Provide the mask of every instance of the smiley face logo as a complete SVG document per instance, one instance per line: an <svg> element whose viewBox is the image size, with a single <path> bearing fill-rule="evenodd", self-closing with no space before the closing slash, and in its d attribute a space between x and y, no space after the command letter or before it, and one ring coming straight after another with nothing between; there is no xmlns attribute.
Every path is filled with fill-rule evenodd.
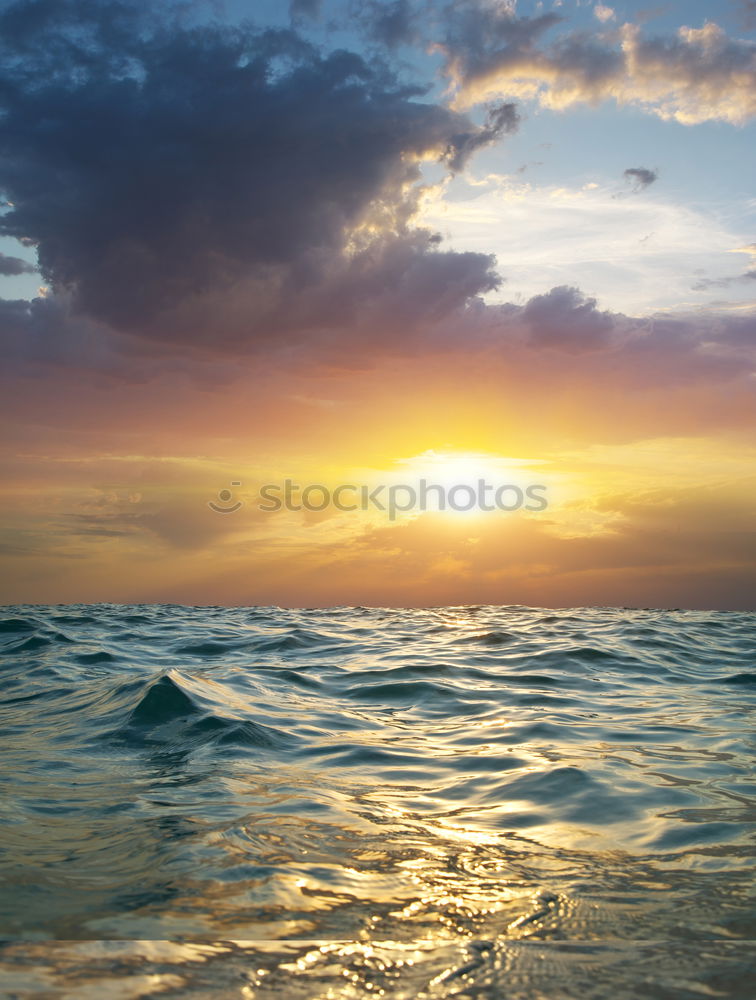
<svg viewBox="0 0 756 1000"><path fill-rule="evenodd" d="M209 501L208 506L214 511L218 513L232 513L240 509L244 505L240 500L232 504L233 496L231 490L225 488L218 492L219 504L214 501ZM234 481L229 484L233 487L237 487L242 485L240 481Z"/></svg>

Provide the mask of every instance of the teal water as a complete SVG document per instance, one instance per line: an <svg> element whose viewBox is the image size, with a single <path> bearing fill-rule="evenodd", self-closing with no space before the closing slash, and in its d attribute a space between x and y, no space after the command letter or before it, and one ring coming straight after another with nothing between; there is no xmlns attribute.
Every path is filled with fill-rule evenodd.
<svg viewBox="0 0 756 1000"><path fill-rule="evenodd" d="M2 777L0 781L0 935L5 940L0 971L8 996L106 996L176 995L258 997L651 997L752 996L756 934L754 763L756 756L756 615L746 613L501 607L293 610L96 605L4 608L0 616Z"/></svg>

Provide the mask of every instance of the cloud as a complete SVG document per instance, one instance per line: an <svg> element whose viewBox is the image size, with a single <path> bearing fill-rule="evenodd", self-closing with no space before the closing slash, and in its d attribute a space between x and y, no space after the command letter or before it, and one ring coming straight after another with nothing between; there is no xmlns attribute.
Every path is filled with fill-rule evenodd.
<svg viewBox="0 0 756 1000"><path fill-rule="evenodd" d="M556 533L551 511L530 517L517 514L456 524L443 516L428 513L400 524L368 528L357 538L323 547L318 568L333 603L346 600L339 592L359 589L361 601L379 604L414 603L420 594L424 604L499 603L518 600L550 606L614 605L709 607L748 607L745 596L756 582L756 538L752 529L752 479L744 496L727 486L673 487L594 498L590 513L610 517L611 530L566 536Z"/></svg>
<svg viewBox="0 0 756 1000"><path fill-rule="evenodd" d="M675 337L644 338L649 321L603 310L568 279L520 304L485 305L481 297L501 286L492 253L442 249L438 235L417 223L421 163L428 159L460 171L476 151L518 127L514 103L493 104L481 126L398 82L383 65L343 51L323 55L295 32L207 26L190 28L155 15L146 26L137 12L122 4L32 0L2 13L0 40L8 68L0 82L6 136L0 188L13 204L0 220L1 233L35 244L52 295L32 301L0 301L4 356L26 373L50 366L135 381L175 374L215 385L228 378L237 358L270 355L294 364L314 359L343 370L425 350L484 357L493 349L533 361L533 351L558 358L557 371L569 355L588 357L599 379L623 358L631 377L641 380L644 363L672 378L728 378L745 341L710 344L710 324L699 317L687 317ZM560 21L556 15L517 20L508 4L486 8L482 23L520 52ZM454 4L449 31L469 44L466 66L493 58L476 7ZM647 168L628 168L639 183Z"/></svg>
<svg viewBox="0 0 756 1000"><path fill-rule="evenodd" d="M658 171L640 167L635 167L624 170L623 175L628 182L631 183L634 191L641 191L653 184L658 178Z"/></svg>
<svg viewBox="0 0 756 1000"><path fill-rule="evenodd" d="M756 279L756 267L753 266L756 261L756 243L752 243L729 250L728 252L748 255L751 259L749 268L739 275L727 275L715 278L701 277L690 287L695 291L707 291L713 288L725 288L737 284L747 283Z"/></svg>
<svg viewBox="0 0 756 1000"><path fill-rule="evenodd" d="M233 377L233 364L219 352L176 350L174 345L134 338L97 321L72 311L70 298L64 294L57 296L41 296L31 300L0 300L0 351L5 361L9 377L15 381L20 375L42 380L52 372L64 370L74 377L83 373L96 374L118 382L135 384L173 374L210 386L229 382Z"/></svg>
<svg viewBox="0 0 756 1000"><path fill-rule="evenodd" d="M448 74L461 90L460 97L465 97L468 91L529 57L536 58L536 43L543 34L563 20L561 15L551 12L534 18L516 17L512 3L479 3L474 0L464 0L447 6L444 35L436 47L446 55Z"/></svg>
<svg viewBox="0 0 756 1000"><path fill-rule="evenodd" d="M384 66L343 50L323 55L293 30L257 31L249 27L185 26L168 14L151 13L148 23L126 4L32 0L8 7L0 21L6 69L0 80L5 139L0 188L14 205L0 218L0 233L36 246L43 276L71 315L149 340L233 349L302 339L354 325L374 331L437 315L440 307L455 311L496 284L491 255L444 252L433 235L412 225L422 161L445 161L460 171L473 153L516 127L517 115L511 103L492 109L483 127L444 107L420 100L420 91L400 84Z"/></svg>
<svg viewBox="0 0 756 1000"><path fill-rule="evenodd" d="M733 255L728 251L744 242L743 216L730 218L703 202L688 206L676 199L640 197L624 184L596 183L574 187L525 182L518 175L479 177L477 170L445 186L442 197L426 198L420 218L427 226L441 230L453 249L493 252L505 281L497 298L520 296L526 299L558 285L577 286L620 311L636 315L690 306L690 274L727 275L733 271ZM476 183L471 193L468 180Z"/></svg>
<svg viewBox="0 0 756 1000"><path fill-rule="evenodd" d="M466 255L432 255L419 246L390 244L380 256L361 262L334 292L348 300L354 319L348 340L338 331L326 332L293 352L273 343L265 353L231 355L209 343L193 353L159 341L140 342L93 322L76 322L54 298L0 303L0 328L8 382L3 387L7 404L21 420L26 413L44 425L40 413L62 406L69 422L80 409L84 426L92 422L88 406L78 401L96 373L99 386L146 387L139 403L141 426L153 429L166 423L168 399L182 399L185 405L208 413L209 397L193 403L196 390L215 395L229 390L260 407L263 387L276 398L287 381L306 373L307 379L380 375L386 364L415 372L398 395L417 396L417 385L458 373L464 384L493 383L513 401L520 392L537 397L545 414L567 387L586 402L578 408L594 435L597 431L591 412L602 407L604 432L616 432L615 409L624 433L651 432L663 417L681 433L698 433L701 427L753 419L752 372L756 371L756 313L692 313L674 316L629 316L599 307L597 300L566 284L533 296L524 303L485 304L479 299L462 311L455 307L478 285L474 253L466 274L462 266ZM242 402L233 413L220 411L211 420L224 438L248 423ZM367 326L364 318L391 308L395 333ZM660 394L655 407L635 409L633 401L637 392ZM304 299L298 303L303 323L310 308L326 313L328 302ZM129 407L119 416L113 410L112 419L135 431L134 414ZM342 388L326 386L319 390L338 400ZM195 318L200 330L206 321L202 315ZM417 294L428 287L436 296ZM207 433L201 420L196 434ZM437 268L446 261L447 275Z"/></svg>
<svg viewBox="0 0 756 1000"><path fill-rule="evenodd" d="M488 110L484 126L479 129L465 132L453 137L449 145L445 159L453 173L462 170L475 151L495 142L504 135L517 131L520 123L520 118L515 104L510 102L494 106Z"/></svg>
<svg viewBox="0 0 756 1000"><path fill-rule="evenodd" d="M455 103L460 109L494 97L537 99L544 106L558 109L610 99L622 104L636 105L660 117L690 124L716 119L739 125L756 115L756 42L730 38L720 26L709 21L700 29L681 27L675 35L645 36L639 25L627 23L610 33L571 32L559 35L551 44L541 45L542 36L559 22L559 15L547 14L534 18L518 18L511 8L466 3L451 21L439 48L446 54L446 70L456 92Z"/></svg>
<svg viewBox="0 0 756 1000"><path fill-rule="evenodd" d="M383 0L354 0L350 7L351 16L362 25L370 39L393 50L401 45L412 44L420 38L420 14L410 0L394 0L390 3Z"/></svg>
<svg viewBox="0 0 756 1000"><path fill-rule="evenodd" d="M730 287L734 284L756 280L756 269L750 269L739 275L716 278L709 278L703 277L697 280L690 288L695 291L708 291L713 288L725 288Z"/></svg>
<svg viewBox="0 0 756 1000"><path fill-rule="evenodd" d="M752 243L743 246L732 249L730 252L735 253L744 253L756 259L756 243Z"/></svg>
<svg viewBox="0 0 756 1000"><path fill-rule="evenodd" d="M605 345L615 326L614 320L609 312L598 311L595 298L587 298L576 288L561 286L552 289L549 293L532 297L522 310L521 317L530 329L530 341L534 346L553 347L572 352L595 349Z"/></svg>
<svg viewBox="0 0 756 1000"><path fill-rule="evenodd" d="M745 27L750 28L756 26L756 0L739 0L739 3L742 9L742 16Z"/></svg>
<svg viewBox="0 0 756 1000"><path fill-rule="evenodd" d="M615 12L612 8L601 4L599 4L594 7L594 16L603 23L614 20L615 16Z"/></svg>
<svg viewBox="0 0 756 1000"><path fill-rule="evenodd" d="M315 20L320 16L322 5L322 0L290 0L289 7L289 11L290 17L293 22L298 23L305 19Z"/></svg>
<svg viewBox="0 0 756 1000"><path fill-rule="evenodd" d="M5 276L14 276L35 273L37 268L20 258L6 255L0 251L0 275Z"/></svg>

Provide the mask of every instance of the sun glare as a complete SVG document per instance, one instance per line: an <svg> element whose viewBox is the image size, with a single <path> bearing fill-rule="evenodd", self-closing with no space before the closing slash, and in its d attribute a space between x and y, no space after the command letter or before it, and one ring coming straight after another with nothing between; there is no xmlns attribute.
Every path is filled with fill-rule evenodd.
<svg viewBox="0 0 756 1000"><path fill-rule="evenodd" d="M423 509L458 516L481 516L488 512L497 490L503 490L502 502L514 505L519 491L524 491L532 477L528 472L531 461L479 452L438 451L431 449L421 454L397 461L398 473L397 478L413 486L422 495L422 483L427 485L427 503Z"/></svg>

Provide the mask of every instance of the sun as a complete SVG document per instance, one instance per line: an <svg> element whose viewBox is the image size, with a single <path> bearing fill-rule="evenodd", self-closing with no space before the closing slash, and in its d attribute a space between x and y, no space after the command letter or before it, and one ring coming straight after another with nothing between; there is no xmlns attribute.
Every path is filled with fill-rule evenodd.
<svg viewBox="0 0 756 1000"><path fill-rule="evenodd" d="M400 473L399 478L412 485L426 501L422 506L423 510L458 516L476 517L491 513L491 501L498 490L510 491L512 497L525 488L530 461L482 452L466 451L441 451L430 449L420 454L396 462Z"/></svg>

